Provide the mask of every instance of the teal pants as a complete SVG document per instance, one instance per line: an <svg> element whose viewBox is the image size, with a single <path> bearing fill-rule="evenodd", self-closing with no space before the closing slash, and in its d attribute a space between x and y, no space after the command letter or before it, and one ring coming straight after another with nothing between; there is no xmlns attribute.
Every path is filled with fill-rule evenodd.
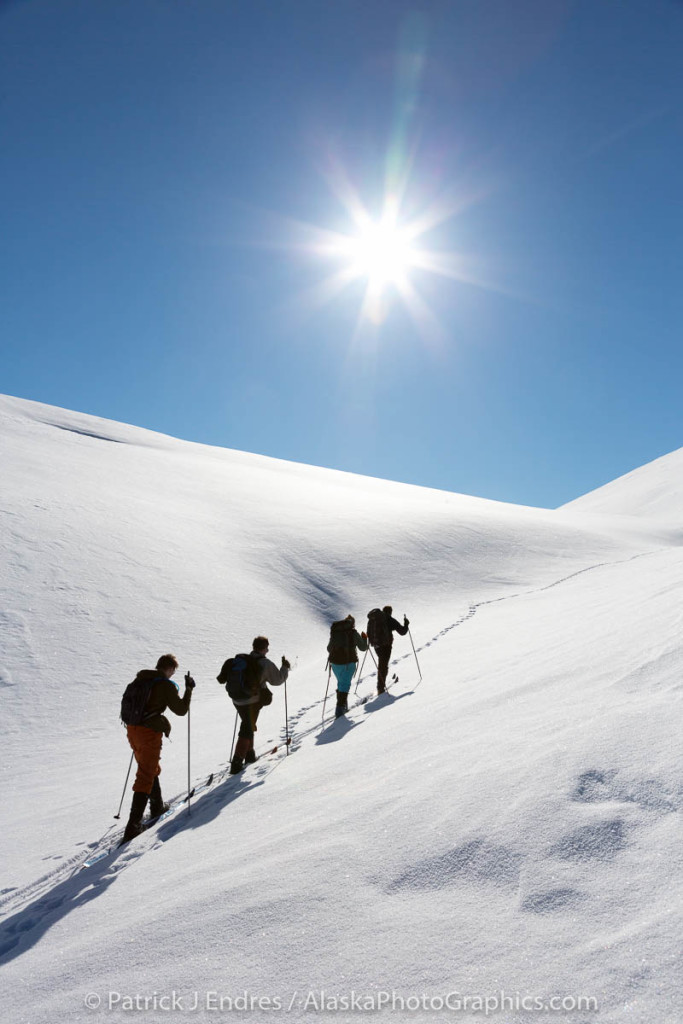
<svg viewBox="0 0 683 1024"><path fill-rule="evenodd" d="M331 666L337 681L338 689L345 693L349 692L351 683L357 667L357 663L353 662L345 665L333 665Z"/></svg>

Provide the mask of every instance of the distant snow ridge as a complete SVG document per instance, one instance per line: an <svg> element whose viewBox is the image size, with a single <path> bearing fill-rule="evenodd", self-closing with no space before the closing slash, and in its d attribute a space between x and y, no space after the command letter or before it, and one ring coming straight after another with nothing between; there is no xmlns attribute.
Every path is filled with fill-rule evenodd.
<svg viewBox="0 0 683 1024"><path fill-rule="evenodd" d="M627 474L589 493L562 506L562 510L646 517L679 523L683 522L683 447Z"/></svg>

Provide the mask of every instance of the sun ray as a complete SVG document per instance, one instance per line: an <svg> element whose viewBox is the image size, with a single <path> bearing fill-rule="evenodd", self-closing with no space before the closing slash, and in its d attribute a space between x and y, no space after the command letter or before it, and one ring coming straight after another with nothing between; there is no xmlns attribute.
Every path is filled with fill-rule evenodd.
<svg viewBox="0 0 683 1024"><path fill-rule="evenodd" d="M460 282L464 284L531 304L538 304L536 299L518 289L514 289L476 273L474 269L472 259L455 252L450 252L419 250L416 254L415 267L436 275Z"/></svg>
<svg viewBox="0 0 683 1024"><path fill-rule="evenodd" d="M398 287L404 306L408 312L420 336L435 353L441 353L446 349L447 336L442 326L435 315L419 293L411 281L406 277L399 283Z"/></svg>

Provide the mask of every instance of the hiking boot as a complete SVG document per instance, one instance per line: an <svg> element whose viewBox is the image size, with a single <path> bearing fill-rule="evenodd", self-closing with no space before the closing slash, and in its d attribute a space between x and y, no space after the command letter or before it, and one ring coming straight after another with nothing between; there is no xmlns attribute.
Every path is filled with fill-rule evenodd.
<svg viewBox="0 0 683 1024"><path fill-rule="evenodd" d="M257 760L257 756L253 748L245 753L244 760L245 764L253 764Z"/></svg>
<svg viewBox="0 0 683 1024"><path fill-rule="evenodd" d="M337 702L335 710L335 717L340 717L348 711L348 693L337 689Z"/></svg>
<svg viewBox="0 0 683 1024"><path fill-rule="evenodd" d="M155 777L149 801L150 819L156 819L169 810L170 804L163 802L158 776Z"/></svg>
<svg viewBox="0 0 683 1024"><path fill-rule="evenodd" d="M242 770L244 766L244 762L242 757L236 755L232 758L230 768L230 774L238 774Z"/></svg>
<svg viewBox="0 0 683 1024"><path fill-rule="evenodd" d="M123 834L120 845L127 842L136 837L144 830L142 820L149 796L147 793L134 792L129 819Z"/></svg>

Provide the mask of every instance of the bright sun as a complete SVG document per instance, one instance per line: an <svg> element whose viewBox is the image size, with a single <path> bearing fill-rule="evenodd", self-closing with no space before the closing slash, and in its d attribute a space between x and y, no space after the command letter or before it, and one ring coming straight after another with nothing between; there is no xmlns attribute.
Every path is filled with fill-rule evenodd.
<svg viewBox="0 0 683 1024"><path fill-rule="evenodd" d="M386 285L399 284L413 264L415 256L405 232L393 224L382 222L380 223L369 223L359 230L357 236L349 238L342 247L350 262L354 275L366 277L370 285L378 288Z"/></svg>
<svg viewBox="0 0 683 1024"><path fill-rule="evenodd" d="M436 227L452 217L463 201L445 200L432 202L418 215L408 219L402 213L401 193L386 192L383 211L374 218L346 176L340 171L332 180L333 190L348 214L349 222L347 231L332 230L301 224L303 248L337 265L310 293L310 301L316 305L332 300L355 282L364 284L358 319L358 329L366 322L379 326L386 320L396 301L403 305L424 337L439 343L443 336L441 327L418 287L419 278L427 274L480 284L468 271L461 256L451 250L432 250L424 247L425 236Z"/></svg>
<svg viewBox="0 0 683 1024"><path fill-rule="evenodd" d="M375 221L356 199L349 205L354 231L348 234L329 233L319 251L341 264L340 271L328 282L339 290L354 281L365 280L366 286L359 320L381 323L390 308L392 294L398 294L406 301L415 293L410 281L412 269L425 266L423 253L412 245L416 233L413 225L400 224L393 206Z"/></svg>

